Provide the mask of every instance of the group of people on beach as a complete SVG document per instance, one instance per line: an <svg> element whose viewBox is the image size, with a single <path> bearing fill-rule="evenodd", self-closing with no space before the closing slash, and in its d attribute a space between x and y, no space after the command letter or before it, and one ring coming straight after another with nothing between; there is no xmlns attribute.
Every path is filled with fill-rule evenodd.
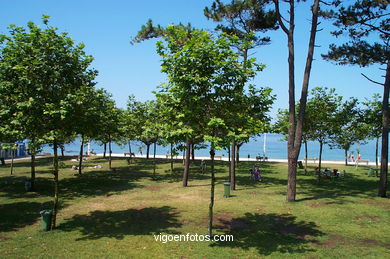
<svg viewBox="0 0 390 259"><path fill-rule="evenodd" d="M351 162L355 162L355 158L353 153L349 153L347 157L348 161ZM361 160L361 155L359 152L357 158L356 162L357 161Z"/></svg>

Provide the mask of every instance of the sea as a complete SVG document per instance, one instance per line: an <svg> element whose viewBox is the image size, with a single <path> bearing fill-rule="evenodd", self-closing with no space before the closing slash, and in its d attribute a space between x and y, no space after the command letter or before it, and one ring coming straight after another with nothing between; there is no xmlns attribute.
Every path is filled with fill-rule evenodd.
<svg viewBox="0 0 390 259"><path fill-rule="evenodd" d="M287 159L287 142L281 134L267 133L250 139L247 143L243 144L240 149L240 157L246 158L248 157L253 158L257 156L265 156L274 159ZM349 152L356 158L359 150L362 160L375 161L375 140L369 140L365 143L352 146ZM344 150L333 148L325 144L323 148L322 160L344 160L345 158ZM76 140L66 145L65 146L65 155L75 155L79 154L80 146L80 139L76 139ZM318 142L310 141L308 144L308 158L318 158L320 146ZM136 141L131 141L132 152L139 154L142 149L142 154L146 154L146 147L143 143ZM129 152L128 144L122 145L114 143L112 145L112 150L113 154L122 154L125 152ZM100 143L92 141L90 144L90 149L97 153L103 153L104 149L103 145ZM156 154L161 155L169 154L170 147L166 146L157 145ZM209 156L209 147L206 148L195 150L195 156ZM228 156L228 150L217 150L215 155ZM43 152L48 153L54 153L51 147L47 145L43 147ZM304 145L301 146L300 159L303 159L304 155ZM153 154L153 145L150 148L150 154ZM379 157L380 155L380 147L381 143L379 141ZM107 146L107 153L108 151L108 144ZM87 143L85 147L87 149Z"/></svg>

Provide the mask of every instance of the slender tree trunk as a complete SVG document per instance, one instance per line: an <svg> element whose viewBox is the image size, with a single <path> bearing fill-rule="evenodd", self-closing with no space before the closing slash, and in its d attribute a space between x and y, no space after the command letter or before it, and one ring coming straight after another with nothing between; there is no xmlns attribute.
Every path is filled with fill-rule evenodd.
<svg viewBox="0 0 390 259"><path fill-rule="evenodd" d="M320 183L321 179L321 167L322 151L323 145L322 141L320 141L320 145L319 158L319 162L318 171L317 180L318 184Z"/></svg>
<svg viewBox="0 0 390 259"><path fill-rule="evenodd" d="M344 149L345 153L345 166L348 166L348 149Z"/></svg>
<svg viewBox="0 0 390 259"><path fill-rule="evenodd" d="M188 138L187 137L186 143L185 160L184 170L183 177L183 187L187 187L188 185L188 181L190 165L190 143Z"/></svg>
<svg viewBox="0 0 390 259"><path fill-rule="evenodd" d="M235 163L236 159L235 158L236 152L235 147L236 149L236 144L234 139L231 144L231 156L230 173L230 188L231 190L235 190Z"/></svg>
<svg viewBox="0 0 390 259"><path fill-rule="evenodd" d="M147 150L146 159L149 159L150 146L149 142L146 146L147 146Z"/></svg>
<svg viewBox="0 0 390 259"><path fill-rule="evenodd" d="M81 135L81 144L80 148L79 161L78 174L81 175L82 173L82 169L83 153L84 141L84 137L85 136Z"/></svg>
<svg viewBox="0 0 390 259"><path fill-rule="evenodd" d="M10 174L13 175L13 171L14 157L14 151L15 151L12 147L11 150L11 161Z"/></svg>
<svg viewBox="0 0 390 259"><path fill-rule="evenodd" d="M185 164L185 158L186 150L183 150L182 157L182 163L184 167Z"/></svg>
<svg viewBox="0 0 390 259"><path fill-rule="evenodd" d="M111 137L109 137L109 143L108 141L109 147L109 169L112 169L112 156Z"/></svg>
<svg viewBox="0 0 390 259"><path fill-rule="evenodd" d="M64 149L64 145L60 145L61 155L62 158L66 157L65 156L64 152L65 150Z"/></svg>
<svg viewBox="0 0 390 259"><path fill-rule="evenodd" d="M131 141L128 141L128 144L130 156L131 157L132 150L131 147Z"/></svg>
<svg viewBox="0 0 390 259"><path fill-rule="evenodd" d="M173 145L171 142L170 147L170 160L171 168L171 172L173 172Z"/></svg>
<svg viewBox="0 0 390 259"><path fill-rule="evenodd" d="M307 175L307 168L308 154L307 141L306 138L304 142L305 150L305 167L304 172L305 170L305 175Z"/></svg>
<svg viewBox="0 0 390 259"><path fill-rule="evenodd" d="M156 171L156 148L157 142L154 142L153 153L153 179L155 179Z"/></svg>
<svg viewBox="0 0 390 259"><path fill-rule="evenodd" d="M322 157L323 143L324 142L320 141L320 145L319 156L319 171L321 171L321 167Z"/></svg>
<svg viewBox="0 0 390 259"><path fill-rule="evenodd" d="M103 158L106 158L106 155L107 143L104 143L104 147Z"/></svg>
<svg viewBox="0 0 390 259"><path fill-rule="evenodd" d="M390 58L387 64L385 80L383 97L382 106L382 119L383 123L382 134L381 160L380 173L380 178L379 182L378 195L380 197L386 197L387 181L388 181L387 177L388 171L388 157L389 135L388 137L389 129L390 116L389 111L389 101L390 79Z"/></svg>
<svg viewBox="0 0 390 259"><path fill-rule="evenodd" d="M58 173L58 145L56 141L57 140L54 140L53 145L54 157L53 161L54 173L53 171L54 177L54 193L53 210L52 221L51 230L55 229L56 227L56 220L58 208L59 185Z"/></svg>
<svg viewBox="0 0 390 259"><path fill-rule="evenodd" d="M228 152L228 162L231 162L231 155L230 148L229 146L227 150Z"/></svg>
<svg viewBox="0 0 390 259"><path fill-rule="evenodd" d="M378 163L378 149L379 141L379 137L377 137L376 140L376 153L375 158L376 166L376 170L378 170L378 166L379 168Z"/></svg>
<svg viewBox="0 0 390 259"><path fill-rule="evenodd" d="M193 144L195 143L191 144L191 151L192 161L195 161L195 148L194 150L195 144Z"/></svg>
<svg viewBox="0 0 390 259"><path fill-rule="evenodd" d="M235 162L236 169L238 167L239 159L240 159L240 155L239 151L241 146L241 144L237 144L236 147L236 164Z"/></svg>
<svg viewBox="0 0 390 259"><path fill-rule="evenodd" d="M36 191L35 184L35 150L32 150L31 157L31 191Z"/></svg>
<svg viewBox="0 0 390 259"><path fill-rule="evenodd" d="M214 202L215 184L215 180L214 163L214 159L215 153L214 148L214 144L212 141L211 146L210 152L211 160L211 182L210 195L209 214L208 230L208 234L211 238L212 237L213 221L213 212Z"/></svg>

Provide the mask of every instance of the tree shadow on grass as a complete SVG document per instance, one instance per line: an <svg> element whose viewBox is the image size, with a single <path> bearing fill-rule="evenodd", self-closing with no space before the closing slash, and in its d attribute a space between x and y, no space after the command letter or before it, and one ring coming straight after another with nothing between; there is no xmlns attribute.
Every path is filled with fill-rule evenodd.
<svg viewBox="0 0 390 259"><path fill-rule="evenodd" d="M59 195L61 199L70 200L79 197L92 197L117 193L139 187L143 187L139 184L132 183L143 176L139 173L130 174L119 170L115 172L102 170L97 171L91 171L78 176L64 178L59 181ZM12 176L0 178L0 197L25 198L43 196L54 196L54 184L52 178L41 177L37 177L35 183L37 192L26 192L24 188L24 183L27 178L28 177Z"/></svg>
<svg viewBox="0 0 390 259"><path fill-rule="evenodd" d="M154 234L158 235L162 232L169 233L178 233L171 229L181 227L182 224L178 221L178 212L172 207L165 206L161 207L142 207L138 209L130 209L118 211L101 211L99 210L91 212L87 215L75 215L70 219L58 226L58 229L64 231L72 231L79 230L83 236L76 240L94 240L106 237L110 238L121 239L128 235L150 235Z"/></svg>
<svg viewBox="0 0 390 259"><path fill-rule="evenodd" d="M39 212L44 209L50 209L53 203L49 202L42 203L36 202L14 202L16 203L2 204L0 206L0 231L5 232L14 231L18 229L35 223L40 216Z"/></svg>
<svg viewBox="0 0 390 259"><path fill-rule="evenodd" d="M215 246L236 248L240 248L246 250L253 248L257 249L258 253L262 255L269 255L275 252L284 253L303 253L315 250L309 246L311 243L316 242L315 238L324 234L316 228L319 227L313 222L297 221L295 216L287 214L258 214L246 213L244 217L229 219L225 218L219 219L220 225L216 226L223 231L225 235L233 235L235 241L229 242L217 242L210 245Z"/></svg>

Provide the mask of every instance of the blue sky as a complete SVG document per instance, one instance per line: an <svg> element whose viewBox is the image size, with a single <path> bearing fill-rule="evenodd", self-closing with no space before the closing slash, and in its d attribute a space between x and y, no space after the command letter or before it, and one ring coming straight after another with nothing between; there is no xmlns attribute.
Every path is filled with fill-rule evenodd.
<svg viewBox="0 0 390 259"><path fill-rule="evenodd" d="M7 33L6 27L10 24L25 26L29 20L41 24L41 14L48 14L51 18L50 23L61 31L66 31L77 42L83 42L86 46L86 52L96 58L92 66L100 72L97 78L98 86L106 89L111 92L119 107L125 107L128 95L133 94L142 101L154 98L152 91L165 80L165 76L160 73L160 58L156 53L155 40L149 41L134 45L129 44L131 37L135 36L140 27L150 18L156 23L167 25L171 23L191 23L194 27L211 29L216 25L203 16L203 7L212 5L212 0L169 0L161 1L153 0L137 1L69 0L65 1L43 0L19 0L15 1L3 1L0 11L0 33ZM331 88L336 88L337 93L345 97L356 97L361 100L371 97L375 93L382 93L382 87L369 82L359 74L363 72L378 81L382 81L381 73L376 65L364 69L354 66L337 66L322 59L320 53L326 53L329 43L336 42L342 42L329 35L332 26L327 22L323 22L319 27L325 29L318 34L317 43L320 47L316 49L311 79L309 87L321 86ZM267 33L273 42L269 45L257 48L254 55L259 61L267 66L265 70L259 73L252 83L258 86L267 86L273 88L273 93L278 96L271 114L275 115L278 108L287 108L288 100L287 39L281 31ZM296 87L300 89L307 49L310 24L309 20L310 12L307 4L301 4L297 6L296 46Z"/></svg>

